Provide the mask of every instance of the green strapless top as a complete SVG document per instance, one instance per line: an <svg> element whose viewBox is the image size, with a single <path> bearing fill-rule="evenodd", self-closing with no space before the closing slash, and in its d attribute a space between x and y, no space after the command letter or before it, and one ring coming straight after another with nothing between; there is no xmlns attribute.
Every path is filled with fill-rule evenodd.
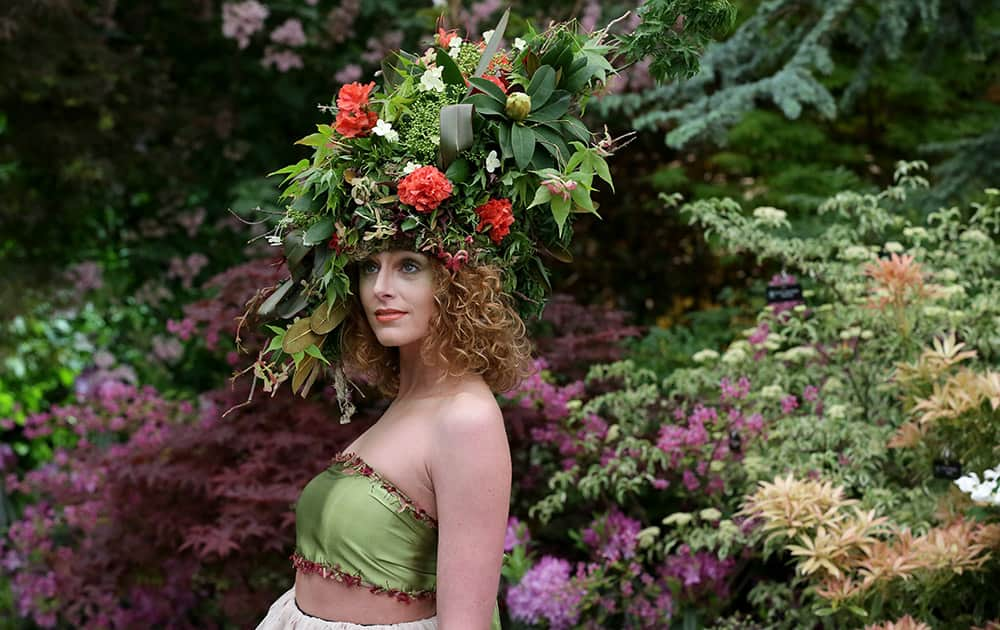
<svg viewBox="0 0 1000 630"><path fill-rule="evenodd" d="M297 570L317 574L352 585L364 587L374 593L386 594L404 602L434 597L436 587L437 521L403 492L353 453L340 453L333 458L329 467L314 478L305 486L295 506L296 524L296 548L291 560ZM499 630L499 609L495 606L492 627Z"/></svg>

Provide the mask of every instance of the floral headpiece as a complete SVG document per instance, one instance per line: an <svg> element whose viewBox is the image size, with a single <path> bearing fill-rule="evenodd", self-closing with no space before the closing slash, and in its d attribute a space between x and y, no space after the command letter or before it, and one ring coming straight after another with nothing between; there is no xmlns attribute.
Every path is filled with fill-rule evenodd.
<svg viewBox="0 0 1000 630"><path fill-rule="evenodd" d="M314 155L273 173L285 175L282 198L288 200L287 210L267 238L272 245L283 246L291 277L250 305L264 319L293 320L288 325L268 325L274 336L252 369L270 392L294 370L291 388L305 396L323 367L339 360L338 326L348 314L351 289L346 266L373 253L398 246L438 258L452 271L462 265L494 264L503 270L503 289L514 298L522 317L540 316L550 286L542 255L569 262L572 214L597 212L591 197L597 178L613 186L605 158L612 153L614 141L606 135L598 140L578 118L589 95L613 73L606 30L580 35L573 22L555 25L540 33L530 32L506 49L499 47L508 17L506 12L495 29L478 42L464 40L454 31L437 30L434 45L421 56L402 52L382 65L380 83L343 85L336 99L336 120L297 142L315 148ZM346 390L342 371L336 370L338 394Z"/></svg>

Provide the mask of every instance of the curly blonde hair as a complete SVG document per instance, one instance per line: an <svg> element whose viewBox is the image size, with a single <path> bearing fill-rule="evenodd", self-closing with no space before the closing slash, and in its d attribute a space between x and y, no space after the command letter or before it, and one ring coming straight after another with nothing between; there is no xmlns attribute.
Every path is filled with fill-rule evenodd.
<svg viewBox="0 0 1000 630"><path fill-rule="evenodd" d="M421 346L421 356L425 363L445 365L447 375L458 376L470 373L481 374L494 394L511 390L534 370L531 358L532 347L525 326L510 296L502 290L501 270L494 266L463 266L451 273L438 261L431 258L435 289L434 298L437 307L430 320L430 331ZM341 340L341 354L346 369L371 379L386 396L396 396L399 384L399 348L382 346L368 322L356 291L351 309L345 320ZM351 276L352 286L357 287L357 266L353 265Z"/></svg>

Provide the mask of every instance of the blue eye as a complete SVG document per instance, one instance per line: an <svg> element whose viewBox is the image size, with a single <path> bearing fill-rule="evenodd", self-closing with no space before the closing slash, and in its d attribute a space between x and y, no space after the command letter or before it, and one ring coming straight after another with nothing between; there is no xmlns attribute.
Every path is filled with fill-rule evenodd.
<svg viewBox="0 0 1000 630"><path fill-rule="evenodd" d="M374 273L377 269L377 265L372 261L363 261L360 266L360 270L362 274Z"/></svg>
<svg viewBox="0 0 1000 630"><path fill-rule="evenodd" d="M420 271L420 266L413 261L408 259L403 262L404 271L406 271L409 273L414 273ZM409 268L409 271L406 269Z"/></svg>

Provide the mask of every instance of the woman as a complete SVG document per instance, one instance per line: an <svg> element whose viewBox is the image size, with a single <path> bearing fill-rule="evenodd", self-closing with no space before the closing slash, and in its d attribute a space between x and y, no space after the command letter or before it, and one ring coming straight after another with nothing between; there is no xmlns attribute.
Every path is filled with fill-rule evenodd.
<svg viewBox="0 0 1000 630"><path fill-rule="evenodd" d="M343 334L343 355L346 365L377 379L379 387L395 397L381 418L335 458L331 467L308 484L297 503L296 579L293 588L278 599L258 628L354 629L362 626L406 630L499 628L496 603L511 482L511 462L502 416L493 393L509 389L529 371L530 351L523 324L508 296L501 291L500 271L489 267L464 267L452 274L437 260L406 249L378 252L357 265L357 298Z"/></svg>
<svg viewBox="0 0 1000 630"><path fill-rule="evenodd" d="M601 43L607 32L578 33L573 24L558 24L501 47L507 13L481 41L466 40L441 28L424 55L399 54L382 66L381 85L352 83L339 88L335 120L298 142L314 148L313 156L274 172L284 176L286 210L267 240L283 250L290 277L252 302L249 311L287 326L268 326L275 335L251 369L271 393L285 380L304 397L323 371L332 371L343 422L353 410L343 366L369 377L394 400L380 420L332 460L330 467L307 484L296 505L296 584L273 605L259 628L450 630L499 628L497 594L510 490L511 464L501 413L492 394L512 389L530 370L530 351L521 317L539 316L550 288L544 258L569 259L572 216L597 210L592 198L599 180L612 184L605 159L615 148L611 137L597 141L578 118L583 100L602 85L612 64L595 59L614 50Z"/></svg>

